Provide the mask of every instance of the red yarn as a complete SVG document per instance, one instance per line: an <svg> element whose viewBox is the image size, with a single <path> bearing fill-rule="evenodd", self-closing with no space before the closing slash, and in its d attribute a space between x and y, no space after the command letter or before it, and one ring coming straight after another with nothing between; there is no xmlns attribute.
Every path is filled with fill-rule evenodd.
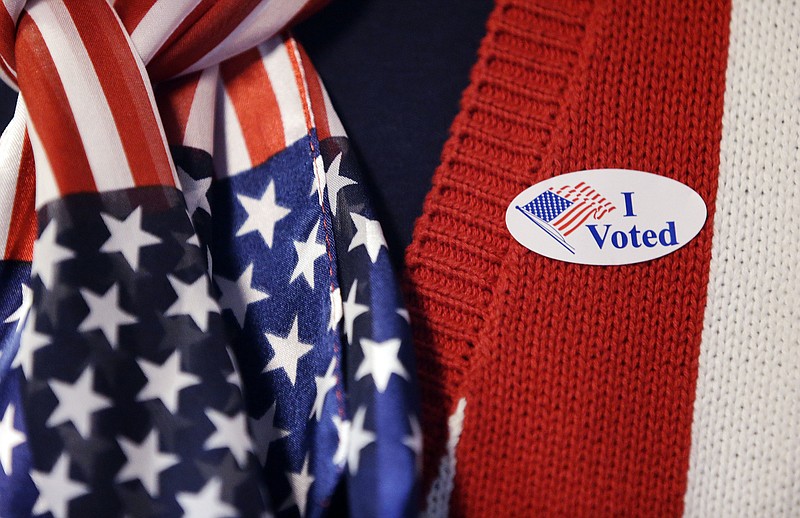
<svg viewBox="0 0 800 518"><path fill-rule="evenodd" d="M464 430L457 451L457 473L452 514L471 516L545 515L588 516L622 515L661 516L681 514L686 483L695 383L711 250L712 222L717 183L730 7L728 1L554 1L498 1L447 145L407 255L407 289L416 337L425 430L424 477L428 485L436 473L447 436L447 418L461 396L467 400ZM601 267L562 263L534 254L515 242L503 224L509 200L528 186L558 174L592 168L623 168L647 171L676 179L695 189L706 201L710 217L697 239L665 258L633 266Z"/></svg>

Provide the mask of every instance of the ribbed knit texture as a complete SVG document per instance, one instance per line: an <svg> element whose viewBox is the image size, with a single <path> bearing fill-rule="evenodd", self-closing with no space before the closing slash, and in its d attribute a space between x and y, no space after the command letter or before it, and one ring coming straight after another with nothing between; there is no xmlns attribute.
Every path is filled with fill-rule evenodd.
<svg viewBox="0 0 800 518"><path fill-rule="evenodd" d="M727 2L618 2L499 1L492 16L468 87L407 256L408 290L418 349L426 441L424 475L429 483L446 448L447 416L463 396L469 405L457 453L456 486L450 511L453 516L533 515L604 516L610 515L673 516L680 514L686 483L694 393L709 264L718 167L729 13ZM561 173L585 169L614 167L644 170L684 182L705 198L710 221L693 242L665 258L643 264L603 268L562 263L533 254L514 241L504 226L504 214L510 200L524 188Z"/></svg>
<svg viewBox="0 0 800 518"><path fill-rule="evenodd" d="M417 221L413 241L407 252L409 306L420 360L419 372L423 393L422 414L425 436L423 474L428 483L434 476L447 441L446 417L452 413L477 339L510 241L503 219L507 201L530 184L530 170L541 169L541 156L550 141L569 75L578 64L591 4L581 1L564 13L523 2L500 2L487 23L488 32L479 51L479 58L461 102L462 109L455 120L421 218ZM520 75L528 81L515 83ZM535 79L536 89L528 87Z"/></svg>

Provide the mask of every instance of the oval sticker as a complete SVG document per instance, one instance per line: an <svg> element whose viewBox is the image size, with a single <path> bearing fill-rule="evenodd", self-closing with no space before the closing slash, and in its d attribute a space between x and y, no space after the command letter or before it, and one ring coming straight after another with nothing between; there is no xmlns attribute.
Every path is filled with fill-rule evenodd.
<svg viewBox="0 0 800 518"><path fill-rule="evenodd" d="M573 263L592 265L618 265L638 263L662 257L684 246L701 231L707 216L706 205L698 193L682 183L659 175L638 171L619 169L596 169L563 174L538 183L519 194L511 203L506 213L506 224L513 237L522 245L537 253L550 258Z"/></svg>

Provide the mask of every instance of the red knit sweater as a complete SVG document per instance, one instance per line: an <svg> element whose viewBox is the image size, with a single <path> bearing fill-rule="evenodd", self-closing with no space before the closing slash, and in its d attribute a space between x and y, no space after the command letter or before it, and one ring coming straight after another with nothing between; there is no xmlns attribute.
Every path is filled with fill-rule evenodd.
<svg viewBox="0 0 800 518"><path fill-rule="evenodd" d="M409 305L415 326L426 436L424 477L428 486L436 475L447 439L447 419L461 397L467 401L466 418L457 451L457 471L450 511L455 516L547 515L552 516L675 516L682 511L687 482L694 398L710 261L715 200L717 190L730 9L726 2L543 1L498 0L450 137L407 256ZM647 171L681 181L698 192L709 207L709 219L699 236L681 250L659 260L627 266L601 267L563 263L534 254L515 242L504 225L504 213L511 199L525 188L558 174L593 168L621 168Z"/></svg>

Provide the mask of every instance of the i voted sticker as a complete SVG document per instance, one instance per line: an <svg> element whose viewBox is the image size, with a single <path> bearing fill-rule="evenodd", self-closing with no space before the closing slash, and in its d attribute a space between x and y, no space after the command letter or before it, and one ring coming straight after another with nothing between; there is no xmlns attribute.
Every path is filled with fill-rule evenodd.
<svg viewBox="0 0 800 518"><path fill-rule="evenodd" d="M521 244L534 252L553 259L574 263L592 265L621 265L643 262L667 255L686 245L700 232L706 220L707 208L699 194L685 184L659 175L638 171L619 169L596 169L563 174L538 183L519 194L511 203L506 212L506 224L513 237Z"/></svg>

